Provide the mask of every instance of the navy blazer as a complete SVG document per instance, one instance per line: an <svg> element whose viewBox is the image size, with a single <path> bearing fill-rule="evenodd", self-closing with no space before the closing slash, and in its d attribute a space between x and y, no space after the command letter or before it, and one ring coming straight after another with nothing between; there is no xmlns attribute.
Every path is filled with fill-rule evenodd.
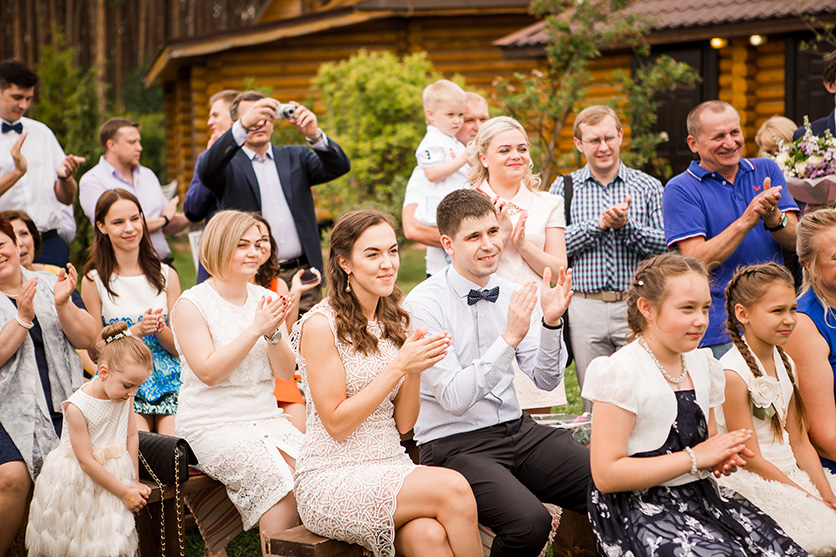
<svg viewBox="0 0 836 557"><path fill-rule="evenodd" d="M811 124L811 130L814 135L821 137L825 135L825 130L829 129L833 137L836 137L836 108L834 111L830 113L830 115L815 121ZM793 135L793 141L794 141L803 136L805 132L805 128L803 126L796 130Z"/></svg>
<svg viewBox="0 0 836 557"><path fill-rule="evenodd" d="M339 145L332 139L328 138L328 150L316 150L300 145L278 147L271 145L284 195L293 216L303 249L310 265L324 272L319 233L311 187L340 177L350 171L350 161ZM260 190L251 162L243 151L235 142L230 127L212 146L198 163L198 175L203 185L215 194L219 202L219 209L235 209L245 211L260 212L262 208Z"/></svg>

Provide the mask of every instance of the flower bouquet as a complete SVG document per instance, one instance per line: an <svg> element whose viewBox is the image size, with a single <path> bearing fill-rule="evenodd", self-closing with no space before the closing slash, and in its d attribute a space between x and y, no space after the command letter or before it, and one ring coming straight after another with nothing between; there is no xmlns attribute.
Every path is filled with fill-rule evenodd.
<svg viewBox="0 0 836 557"><path fill-rule="evenodd" d="M772 157L780 167L786 179L790 193L795 200L814 205L829 205L836 201L836 140L827 129L824 137L818 137L812 133L808 118L805 116L805 135L792 142L785 142L778 140L779 150Z"/></svg>

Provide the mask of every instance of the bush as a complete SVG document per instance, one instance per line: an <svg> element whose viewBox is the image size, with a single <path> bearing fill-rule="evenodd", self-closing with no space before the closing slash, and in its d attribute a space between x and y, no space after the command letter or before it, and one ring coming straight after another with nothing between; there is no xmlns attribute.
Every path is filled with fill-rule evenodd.
<svg viewBox="0 0 836 557"><path fill-rule="evenodd" d="M441 77L433 68L425 53L413 54L400 58L389 52L369 52L362 50L343 62L322 64L313 84L321 90L325 111L321 116L322 127L339 142L351 160L352 171L346 176L317 188L318 204L336 217L344 212L362 206L373 205L399 219L406 183L416 163L414 153L425 132L422 101L422 93L425 86Z"/></svg>

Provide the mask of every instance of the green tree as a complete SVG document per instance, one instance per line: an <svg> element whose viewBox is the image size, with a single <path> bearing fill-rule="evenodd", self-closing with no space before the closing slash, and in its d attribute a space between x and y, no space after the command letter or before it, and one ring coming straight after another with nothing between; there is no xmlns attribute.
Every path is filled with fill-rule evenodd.
<svg viewBox="0 0 836 557"><path fill-rule="evenodd" d="M400 215L405 186L416 163L414 153L424 133L422 97L423 87L441 77L433 68L425 53L412 54L400 58L389 52L369 52L362 50L343 62L322 64L313 84L321 90L325 111L321 116L324 126L340 143L351 160L352 169L348 175L317 188L319 205L337 216L346 211L365 205L373 205L393 215Z"/></svg>
<svg viewBox="0 0 836 557"><path fill-rule="evenodd" d="M505 106L506 113L526 124L533 132L533 159L545 183L549 183L560 168L570 165L569 156L558 157L557 142L568 117L583 106L593 79L591 68L593 62L602 56L602 50L614 47L626 47L641 55L648 55L649 48L645 39L648 29L648 18L628 9L633 0L588 0L581 2L567 2L563 0L533 0L532 7L534 14L544 18L546 65L544 69L536 69L527 74L517 73L513 79L498 78L495 83L499 99ZM687 72L687 66L668 59L651 63L632 77L633 86L624 92L631 96L620 109L636 116L628 120L638 128L641 140L631 145L637 160L651 161L655 156L650 152L662 137L650 138L646 118L651 113L655 119L655 104L651 101L654 93L669 90L664 88L688 83L696 78L696 74Z"/></svg>
<svg viewBox="0 0 836 557"><path fill-rule="evenodd" d="M35 110L36 116L50 127L66 153L85 157L86 161L75 175L77 180L88 170L97 163L101 150L98 143L98 131L102 116L98 109L97 81L95 68L83 70L74 65L75 49L66 47L61 29L53 28L52 32L56 39L55 46L44 46L42 61L35 67L39 77L38 100ZM70 245L70 261L79 268L86 259L86 251L92 241L91 225L83 213L76 198L74 205L74 213L77 226L76 240Z"/></svg>

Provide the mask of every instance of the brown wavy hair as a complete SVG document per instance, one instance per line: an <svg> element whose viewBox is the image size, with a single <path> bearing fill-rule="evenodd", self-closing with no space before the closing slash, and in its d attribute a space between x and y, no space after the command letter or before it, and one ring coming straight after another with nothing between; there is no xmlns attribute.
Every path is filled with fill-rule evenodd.
<svg viewBox="0 0 836 557"><path fill-rule="evenodd" d="M266 219L260 213L252 213L253 217L262 225L264 226L269 238L270 248L270 254L268 260L260 266L254 278L256 284L269 289L272 281L280 275L281 270L279 262L278 247L276 242L273 237L270 225Z"/></svg>
<svg viewBox="0 0 836 557"><path fill-rule="evenodd" d="M384 223L395 229L394 222L390 216L377 209L351 211L338 220L331 233L327 271L330 304L335 311L337 328L336 333L337 340L346 344L352 344L357 351L365 355L375 354L379 350L377 338L368 332L368 322L355 296L346 290L348 276L339 264L339 257L350 262L355 242L370 227ZM383 328L383 338L390 340L398 347L402 346L406 339L410 321L408 313L401 308L402 293L396 284L390 295L379 299L376 311L376 318Z"/></svg>
<svg viewBox="0 0 836 557"><path fill-rule="evenodd" d="M773 262L763 264L748 266L738 270L730 281L726 289L727 329L735 345L743 357L755 378L763 375L755 359L741 335L743 326L736 317L735 308L737 304L746 307L763 300L770 285L781 282L794 290L794 280L786 268ZM808 421L806 407L801 397L790 362L782 347L776 346L793 387L793 397L796 410L802 421L803 427L807 429ZM778 412L771 417L771 422L774 438L780 442L783 438L783 430Z"/></svg>
<svg viewBox="0 0 836 557"><path fill-rule="evenodd" d="M98 223L104 224L105 219L112 205L118 200L128 200L135 204L140 214L142 226L142 237L139 243L139 252L138 256L140 268L148 283L160 293L165 289L166 280L162 273L160 260L151 241L144 214L137 198L130 192L120 188L104 191L97 201L95 209L94 239L90 255L82 273L89 279L93 280L89 274L92 270L96 270L102 283L110 296L115 298L119 295L113 291L110 285L111 279L114 273L118 272L118 266L110 238L99 230Z"/></svg>
<svg viewBox="0 0 836 557"><path fill-rule="evenodd" d="M669 294L669 278L693 272L708 279L708 273L704 265L697 259L672 252L667 252L645 260L640 265L634 275L633 282L626 299L628 325L634 336L642 334L647 326L646 320L637 307L637 301L639 297L643 297L655 307L659 307Z"/></svg>

